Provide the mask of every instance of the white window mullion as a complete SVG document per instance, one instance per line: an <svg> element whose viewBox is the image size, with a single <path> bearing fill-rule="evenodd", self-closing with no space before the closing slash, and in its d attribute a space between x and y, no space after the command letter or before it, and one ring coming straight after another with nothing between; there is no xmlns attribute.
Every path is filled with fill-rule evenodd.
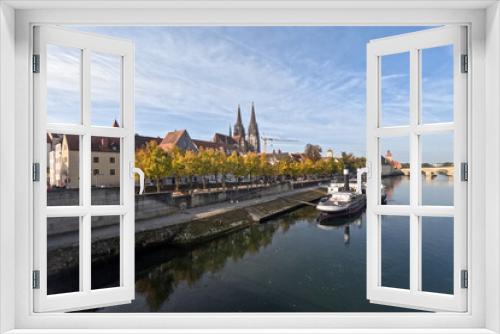
<svg viewBox="0 0 500 334"><path fill-rule="evenodd" d="M418 216L412 213L410 216L410 289L411 293L415 293L419 291L419 288L421 279L420 270L421 266L420 255L420 220Z"/></svg>
<svg viewBox="0 0 500 334"><path fill-rule="evenodd" d="M83 277L83 292L90 293L91 289L91 217L90 212L83 217L83 224L81 233L82 237L81 236L82 243L80 244L80 248L82 255L81 257L82 261L81 268L83 268L83 273L79 276Z"/></svg>
<svg viewBox="0 0 500 334"><path fill-rule="evenodd" d="M420 203L420 185L421 181L419 164L420 156L420 137L414 132L419 123L420 117L420 70L420 51L414 47L410 51L410 139L410 207L411 211L410 216L410 290L412 294L418 292L420 284L420 270L421 266L420 255L420 218L413 213L413 209L417 207Z"/></svg>
<svg viewBox="0 0 500 334"><path fill-rule="evenodd" d="M381 61L379 57L371 52L370 47L367 50L367 79L370 84L367 85L367 160L372 169L367 178L367 264L367 294L369 299L373 298L372 293L378 286L380 282L380 223L379 216L374 212L374 208L380 203L380 190L377 188L381 181L380 166L381 162L379 153L380 139L374 133L381 121L379 111L381 107L380 90L379 88L381 84L380 65Z"/></svg>
<svg viewBox="0 0 500 334"><path fill-rule="evenodd" d="M121 157L121 161L122 171L121 176L123 188L121 198L122 203L127 212L126 214L121 216L121 252L120 256L121 264L121 285L128 289L126 293L129 295L130 299L134 299L135 295L134 287L135 275L135 251L134 247L135 243L135 186L134 175L131 169L135 164L135 146L134 123L134 94L133 90L134 86L134 50L132 46L129 54L123 56L121 62L122 67L121 102L122 128L128 134L121 139L123 146Z"/></svg>

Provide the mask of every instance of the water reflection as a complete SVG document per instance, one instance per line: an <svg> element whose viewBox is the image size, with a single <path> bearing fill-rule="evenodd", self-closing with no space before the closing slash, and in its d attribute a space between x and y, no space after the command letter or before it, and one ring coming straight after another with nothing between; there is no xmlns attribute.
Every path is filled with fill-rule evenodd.
<svg viewBox="0 0 500 334"><path fill-rule="evenodd" d="M324 220L318 224L318 214L314 207L306 207L284 216L280 219L247 228L190 250L163 248L136 258L136 299L130 304L94 310L100 312L332 312L393 311L404 310L371 304L366 300L365 261L366 255L364 213L350 219Z"/></svg>
<svg viewBox="0 0 500 334"><path fill-rule="evenodd" d="M414 311L372 304L366 298L366 216L365 212L347 219L318 219L319 215L314 207L307 206L273 221L257 224L192 249L161 248L136 255L136 296L132 303L93 310L97 312L402 312ZM453 238L443 238L444 232L450 234L448 225L441 223L439 217L426 226L425 254L430 254L422 265L428 283L424 289L449 293L449 279L440 279L441 275L448 277L454 263L448 263L453 247ZM395 229L386 248L391 272L400 272L407 267L408 261L401 261L408 232ZM409 179L404 177L383 179L394 201L398 201L399 187L409 187ZM438 185L429 184L437 197L453 193L446 180L438 176L430 182L438 181Z"/></svg>
<svg viewBox="0 0 500 334"><path fill-rule="evenodd" d="M362 213L358 213L358 214L352 217L344 218L333 218L326 215L318 217L318 228L325 230L333 230L342 229L344 232L344 243L349 245L350 241L350 226L353 225L359 228L363 227L362 226Z"/></svg>
<svg viewBox="0 0 500 334"><path fill-rule="evenodd" d="M422 205L441 206L453 206L454 200L454 177L445 175L434 175L430 178L422 174ZM392 177L382 178L382 183L385 187L387 196L387 205L409 205L410 197L410 178L407 176L394 176Z"/></svg>
<svg viewBox="0 0 500 334"><path fill-rule="evenodd" d="M366 216L364 212L348 219L318 219L319 214L314 207L307 206L273 221L255 225L189 250L170 248L161 248L136 257L136 298L129 304L93 310L99 312L382 312L413 311L372 304L366 299ZM426 250L433 254L423 264L427 279L433 281L432 291L445 291L447 282L436 278L449 272L443 270L449 252L442 252L443 256L434 253L451 249L453 240L437 237L426 241ZM400 188L409 187L409 177L383 178L387 188L389 200L395 202L405 200L396 196L410 192L399 192ZM430 182L438 181L438 185L428 184L441 202L454 192L445 179L438 176ZM404 233L396 231L390 243L393 254L402 254L401 241ZM406 266L408 261L393 261L391 270L397 271ZM430 234L442 235L439 229L443 224L433 223L429 227Z"/></svg>

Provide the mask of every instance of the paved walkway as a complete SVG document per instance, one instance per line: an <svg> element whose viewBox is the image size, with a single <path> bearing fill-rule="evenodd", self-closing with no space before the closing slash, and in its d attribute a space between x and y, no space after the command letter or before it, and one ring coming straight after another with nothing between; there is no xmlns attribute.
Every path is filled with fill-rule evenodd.
<svg viewBox="0 0 500 334"><path fill-rule="evenodd" d="M238 209L239 208L250 206L270 201L281 197L296 194L316 188L320 186L318 186L296 189L290 191L272 195L264 196L260 198L241 201L236 203L224 202L211 205L187 209L185 212L144 220L135 221L135 232L151 230L167 226L187 223L198 218L204 218ZM48 247L52 248L75 243L78 238L77 232L73 232L52 236L48 238ZM107 238L117 236L118 231L117 226L106 226L92 230L92 239L97 238Z"/></svg>

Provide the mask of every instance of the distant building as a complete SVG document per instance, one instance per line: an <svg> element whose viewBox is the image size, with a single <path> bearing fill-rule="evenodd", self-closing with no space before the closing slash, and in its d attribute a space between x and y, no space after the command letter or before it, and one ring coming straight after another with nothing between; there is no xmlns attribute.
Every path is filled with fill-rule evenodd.
<svg viewBox="0 0 500 334"><path fill-rule="evenodd" d="M213 142L224 146L226 150L235 150L242 153L249 152L260 153L260 135L257 122L256 120L254 104L252 102L251 117L248 129L248 134L246 134L241 115L241 109L239 105L238 107L237 120L233 132L229 131L229 135L224 135L217 132L213 138Z"/></svg>
<svg viewBox="0 0 500 334"><path fill-rule="evenodd" d="M391 150L388 150L386 156L385 155L385 160L389 163L393 161L392 159L392 155L390 151Z"/></svg>
<svg viewBox="0 0 500 334"><path fill-rule="evenodd" d="M80 136L76 135L69 135L47 134L48 165L49 169L48 182L51 187L79 188L80 172ZM92 178L91 182L92 186L101 186L120 187L120 139L107 137L93 136L91 139L91 168ZM119 127L116 119L112 127Z"/></svg>
<svg viewBox="0 0 500 334"><path fill-rule="evenodd" d="M248 136L247 140L248 144L248 150L253 152L260 153L260 136L258 128L258 125L256 121L255 110L253 102L252 104L251 113L251 117L248 129Z"/></svg>
<svg viewBox="0 0 500 334"><path fill-rule="evenodd" d="M391 153L389 149L385 157L381 156L381 174L384 175L399 175L403 173L399 170L402 168L402 164L397 161L393 160L392 154Z"/></svg>
<svg viewBox="0 0 500 334"><path fill-rule="evenodd" d="M160 145L166 152L175 146L184 151L190 150L198 152L198 149L192 140L187 130L181 130L179 131L169 132L162 141Z"/></svg>
<svg viewBox="0 0 500 334"><path fill-rule="evenodd" d="M329 158L333 158L333 152L330 148L327 152L327 153L326 157Z"/></svg>

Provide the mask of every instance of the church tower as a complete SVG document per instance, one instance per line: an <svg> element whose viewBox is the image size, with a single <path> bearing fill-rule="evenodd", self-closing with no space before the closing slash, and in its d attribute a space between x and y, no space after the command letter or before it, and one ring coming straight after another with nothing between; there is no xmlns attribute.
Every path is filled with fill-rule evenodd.
<svg viewBox="0 0 500 334"><path fill-rule="evenodd" d="M250 123L248 129L248 142L250 146L250 149L255 152L260 153L260 137L258 127L256 120L255 113L254 105L252 102L251 114L251 118Z"/></svg>
<svg viewBox="0 0 500 334"><path fill-rule="evenodd" d="M239 104L238 107L238 112L237 121L235 125L234 126L233 136L239 136L245 138L245 130L242 121L241 116L241 112Z"/></svg>

